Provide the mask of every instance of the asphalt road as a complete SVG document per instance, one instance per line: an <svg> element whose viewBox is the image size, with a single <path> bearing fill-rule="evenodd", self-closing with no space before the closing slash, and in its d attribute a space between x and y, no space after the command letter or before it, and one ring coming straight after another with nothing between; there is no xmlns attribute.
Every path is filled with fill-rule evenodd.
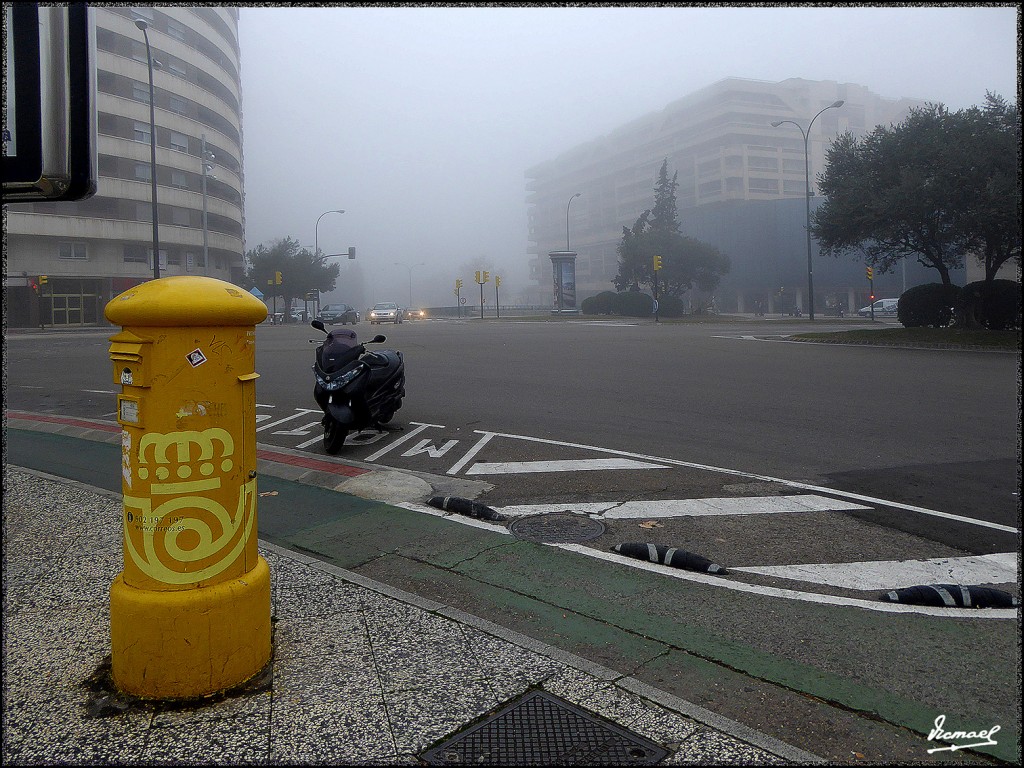
<svg viewBox="0 0 1024 768"><path fill-rule="evenodd" d="M578 451L559 443L662 458L840 490L1013 527L1018 515L1019 358L1005 353L793 343L782 337L797 330L864 327L866 321L769 321L689 325L645 322L534 322L516 321L429 321L356 328L363 341L382 331L407 360L407 396L394 426L432 425L420 438L431 441L416 454L377 456L402 468L443 473L479 440L478 432L520 436L510 456L554 460ZM111 416L114 392L105 334L88 332L14 337L6 347L7 407L91 417ZM309 326L258 326L257 332L259 440L321 453L312 396L312 339L321 335ZM505 504L539 502L537 484L550 496L593 493L627 497L652 491L642 472L565 472L540 484L534 476L491 475L487 480L497 486L491 499ZM955 526L938 517L876 514L874 520L977 553L1002 551L1007 542L990 528ZM380 451L382 435L351 436L341 456L362 461ZM498 454L498 442L490 442L488 453Z"/></svg>
<svg viewBox="0 0 1024 768"><path fill-rule="evenodd" d="M264 477L260 488L280 491L261 500L261 534L387 583L446 602L622 670L836 761L926 759L924 734L938 713L979 728L998 723L1010 739L1020 690L1015 621L930 611L889 614L879 609L878 589L838 578L851 566L872 566L867 579L889 576L877 563L959 563L973 554L1003 556L1017 553L1018 356L1010 354L793 343L783 337L801 328L857 327L854 320L838 323L755 322L682 325L635 323L433 321L357 329L364 339L382 331L406 355L408 396L390 431L355 434L338 457L370 467L418 473L436 485L460 482L479 500L514 517L555 510L589 513L605 525L602 534L569 550L533 545L497 528L468 527L425 513L422 503L395 510L384 525L376 512L336 522L317 513L329 503L317 489ZM112 420L115 394L105 332L26 334L8 340L5 351L7 409ZM312 328L292 326L257 328L257 441L302 455L323 456L319 418L312 399ZM682 542L732 571L728 579L637 570L610 555L612 545L626 541ZM716 514L686 506L754 501L759 514ZM32 441L40 463L68 451ZM96 457L98 467L117 462L114 457Z"/></svg>

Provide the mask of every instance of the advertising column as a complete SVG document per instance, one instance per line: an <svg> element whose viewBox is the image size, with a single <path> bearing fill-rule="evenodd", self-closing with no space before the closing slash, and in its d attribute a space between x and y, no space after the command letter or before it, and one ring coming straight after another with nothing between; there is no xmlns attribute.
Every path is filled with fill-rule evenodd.
<svg viewBox="0 0 1024 768"><path fill-rule="evenodd" d="M575 260L578 254L574 251L553 251L548 253L552 263L553 273L553 306L552 313L578 313L576 302Z"/></svg>

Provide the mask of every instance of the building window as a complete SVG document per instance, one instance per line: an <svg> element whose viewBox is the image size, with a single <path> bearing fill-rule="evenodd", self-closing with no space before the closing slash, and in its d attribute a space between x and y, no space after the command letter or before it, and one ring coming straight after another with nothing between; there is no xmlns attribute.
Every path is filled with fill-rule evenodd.
<svg viewBox="0 0 1024 768"><path fill-rule="evenodd" d="M132 99L148 104L150 95L148 85L136 82L132 82Z"/></svg>
<svg viewBox="0 0 1024 768"><path fill-rule="evenodd" d="M797 181L783 180L783 188L784 194L791 195L806 195L806 189L803 181Z"/></svg>
<svg viewBox="0 0 1024 768"><path fill-rule="evenodd" d="M135 163L135 179L143 181L152 181L152 167L150 163Z"/></svg>
<svg viewBox="0 0 1024 768"><path fill-rule="evenodd" d="M181 254L179 251L174 251L166 256L167 263L173 265L180 266L182 261ZM162 255L165 251L161 251Z"/></svg>
<svg viewBox="0 0 1024 768"><path fill-rule="evenodd" d="M786 173L804 173L805 169L804 163L802 159L789 159L783 158L783 171Z"/></svg>
<svg viewBox="0 0 1024 768"><path fill-rule="evenodd" d="M753 193L763 193L778 194L778 183L776 179L768 179L750 178L748 184L748 190Z"/></svg>
<svg viewBox="0 0 1024 768"><path fill-rule="evenodd" d="M133 17L140 17L147 20L152 23L155 18L152 8L144 6L136 6L132 8L132 13Z"/></svg>
<svg viewBox="0 0 1024 768"><path fill-rule="evenodd" d="M169 108L176 113L184 115L187 108L187 103L184 98L172 95L169 99Z"/></svg>
<svg viewBox="0 0 1024 768"><path fill-rule="evenodd" d="M187 74L185 67L175 61L169 61L167 64L168 71L178 77L185 78Z"/></svg>
<svg viewBox="0 0 1024 768"><path fill-rule="evenodd" d="M124 246L123 259L124 263L148 263L148 258L147 252L142 246L134 244L128 244Z"/></svg>
<svg viewBox="0 0 1024 768"><path fill-rule="evenodd" d="M152 222L152 202L135 201L135 220L142 222Z"/></svg>
<svg viewBox="0 0 1024 768"><path fill-rule="evenodd" d="M188 151L188 137L183 134L171 131L170 138L170 144L171 148L179 151L186 152Z"/></svg>
<svg viewBox="0 0 1024 768"><path fill-rule="evenodd" d="M136 41L132 40L132 57L134 60L147 65L149 60L144 42Z"/></svg>
<svg viewBox="0 0 1024 768"><path fill-rule="evenodd" d="M167 33L171 36L183 42L186 42L186 30L184 26L178 22L170 19L167 20Z"/></svg>
<svg viewBox="0 0 1024 768"><path fill-rule="evenodd" d="M720 179L703 183L699 186L699 196L704 197L715 196L721 194L721 184Z"/></svg>
<svg viewBox="0 0 1024 768"><path fill-rule="evenodd" d="M61 242L59 245L59 259L87 260L87 244L84 242Z"/></svg>
<svg viewBox="0 0 1024 768"><path fill-rule="evenodd" d="M778 162L777 158L770 158L764 157L752 156L748 158L748 165L749 169L759 171L767 171L774 172L778 171Z"/></svg>
<svg viewBox="0 0 1024 768"><path fill-rule="evenodd" d="M178 188L184 189L188 189L187 177L185 172L177 170L171 170L171 185Z"/></svg>
<svg viewBox="0 0 1024 768"><path fill-rule="evenodd" d="M190 222L189 210L184 208L174 207L171 211L171 216L172 224L179 226L188 226Z"/></svg>
<svg viewBox="0 0 1024 768"><path fill-rule="evenodd" d="M151 125L148 123L144 123L136 121L134 123L134 132L133 136L134 140L148 144L151 142Z"/></svg>

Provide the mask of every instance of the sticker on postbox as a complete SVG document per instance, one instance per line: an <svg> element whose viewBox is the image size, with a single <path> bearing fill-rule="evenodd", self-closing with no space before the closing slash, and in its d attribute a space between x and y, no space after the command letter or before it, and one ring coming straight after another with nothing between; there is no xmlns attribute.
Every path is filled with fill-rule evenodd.
<svg viewBox="0 0 1024 768"><path fill-rule="evenodd" d="M194 369L207 361L207 359L201 350L197 348L187 355L187 359Z"/></svg>

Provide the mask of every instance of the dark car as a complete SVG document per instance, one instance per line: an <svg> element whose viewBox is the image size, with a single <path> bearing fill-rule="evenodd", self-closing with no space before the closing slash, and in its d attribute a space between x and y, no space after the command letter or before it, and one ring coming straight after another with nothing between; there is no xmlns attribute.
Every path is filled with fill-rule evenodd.
<svg viewBox="0 0 1024 768"><path fill-rule="evenodd" d="M326 324L357 324L359 321L359 312L353 307L346 304L327 304L322 307L319 315L319 319Z"/></svg>

